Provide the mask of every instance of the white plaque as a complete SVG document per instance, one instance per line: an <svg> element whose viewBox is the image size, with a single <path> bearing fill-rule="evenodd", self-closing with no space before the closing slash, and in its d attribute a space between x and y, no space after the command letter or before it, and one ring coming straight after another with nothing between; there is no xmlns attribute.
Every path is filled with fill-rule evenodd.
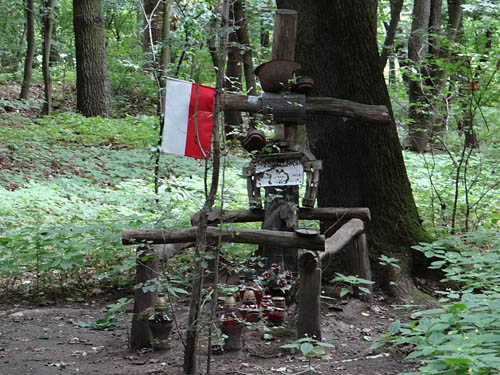
<svg viewBox="0 0 500 375"><path fill-rule="evenodd" d="M303 182L303 178L304 170L300 160L275 160L273 161L261 161L257 163L255 168L256 182L256 187L283 186L288 186L301 185Z"/></svg>

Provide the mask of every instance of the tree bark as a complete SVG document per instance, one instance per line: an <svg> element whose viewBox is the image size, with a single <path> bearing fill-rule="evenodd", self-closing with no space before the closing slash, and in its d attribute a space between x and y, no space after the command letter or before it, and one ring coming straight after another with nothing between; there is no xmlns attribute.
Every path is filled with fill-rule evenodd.
<svg viewBox="0 0 500 375"><path fill-rule="evenodd" d="M42 62L43 76L44 82L45 102L42 111L43 115L49 115L52 110L52 82L50 72L50 56L53 27L53 11L55 0L44 0L43 27L43 35L44 39L43 41Z"/></svg>
<svg viewBox="0 0 500 375"><path fill-rule="evenodd" d="M77 111L87 117L102 116L107 116L109 109L109 98L110 94L106 56L104 19L101 0L73 0L73 19L75 34L76 64L77 76L76 84L77 88Z"/></svg>
<svg viewBox="0 0 500 375"><path fill-rule="evenodd" d="M318 203L319 207L369 207L373 221L366 227L370 248L370 257L375 260L381 253L392 254L403 260L403 266L407 276L413 266L411 246L417 242L430 239L421 226L406 172L396 129L395 123L385 126L371 126L362 120L322 119L308 119L307 128L313 154L324 163L319 188ZM278 7L290 6L299 12L296 54L296 61L302 64L303 74L312 77L317 85L312 95L340 98L367 104L386 105L391 112L390 100L380 64L376 38L376 29L373 21L377 1L355 0L317 0L313 2L305 2L301 0L278 0ZM379 269L376 275L381 283L386 284L389 274Z"/></svg>
<svg viewBox="0 0 500 375"><path fill-rule="evenodd" d="M144 17L143 46L143 50L145 54L144 69L150 69L160 62L155 60L153 51L156 45L164 39L162 39L163 33L163 7L162 0L144 0L144 12L143 17Z"/></svg>
<svg viewBox="0 0 500 375"><path fill-rule="evenodd" d="M405 0L391 0L390 3L391 15L391 19L389 25L387 26L386 37L382 49L380 59L382 70L385 68L387 61L389 53L392 50L396 34L398 23L399 25L400 16L404 1Z"/></svg>
<svg viewBox="0 0 500 375"><path fill-rule="evenodd" d="M245 16L244 4L243 0L236 0L234 3L234 8L235 26L237 26L236 32L240 43L244 49L241 53L243 64L243 69L245 77L246 91L249 95L256 95L257 91L252 56L252 50L248 31L246 15Z"/></svg>
<svg viewBox="0 0 500 375"><path fill-rule="evenodd" d="M26 35L27 45L24 68L24 73L22 85L20 95L20 99L28 99L30 94L30 85L31 85L33 66L32 68L35 50L35 46L34 15L34 11L33 0L26 0L25 3L26 25Z"/></svg>
<svg viewBox="0 0 500 375"><path fill-rule="evenodd" d="M241 52L238 39L238 34L233 30L228 37L229 42L226 75L224 86L227 92L233 92L240 93L242 88L242 65ZM240 111L224 111L225 131L228 136L228 139L235 139L234 135L229 135L234 131L239 128L243 121L242 116ZM235 5L234 2L230 8L229 19L229 24L231 27L235 27L237 22L233 9ZM211 43L215 59L212 58L215 67L218 59L217 58L214 39Z"/></svg>
<svg viewBox="0 0 500 375"><path fill-rule="evenodd" d="M414 72L419 72L413 74L410 79L408 92L409 98L409 111L411 122L409 125L409 146L410 150L418 152L424 152L429 140L430 127L432 123L431 120L429 104L424 91L424 81L426 75L424 69L424 59L428 51L428 31L431 12L431 0L414 0L413 17L410 36L408 42L408 59L410 60Z"/></svg>

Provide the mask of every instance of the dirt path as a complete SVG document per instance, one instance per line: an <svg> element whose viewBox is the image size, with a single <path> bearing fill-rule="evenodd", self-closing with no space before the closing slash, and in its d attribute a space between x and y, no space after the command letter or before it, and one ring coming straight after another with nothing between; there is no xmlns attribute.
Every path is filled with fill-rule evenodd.
<svg viewBox="0 0 500 375"><path fill-rule="evenodd" d="M165 374L174 375L182 373L183 348L176 334L172 334L171 349L163 352L133 352L127 348L130 315L125 315L115 331L94 331L73 325L71 321L95 319L103 315L104 307L95 303L63 304L45 307L38 307L27 305L14 307L3 304L0 314L0 375L99 374ZM322 328L325 341L335 345L323 358L314 360L313 364L320 373L363 375L396 374L405 368L397 356L389 352L373 353L369 352L370 340L384 332L395 316L390 307L380 303L369 305L354 299L344 304L336 305L334 309L324 308ZM302 356L288 354L278 347L291 340L287 338L264 341L261 333L254 329L245 332L245 345L242 351L212 356L211 374L297 374L307 370L307 363ZM206 359L203 355L201 359L204 368ZM207 350L202 344L202 352Z"/></svg>

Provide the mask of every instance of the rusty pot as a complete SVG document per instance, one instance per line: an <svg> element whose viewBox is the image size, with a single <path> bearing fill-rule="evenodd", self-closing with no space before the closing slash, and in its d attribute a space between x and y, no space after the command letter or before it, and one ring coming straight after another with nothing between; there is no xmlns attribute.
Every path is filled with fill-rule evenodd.
<svg viewBox="0 0 500 375"><path fill-rule="evenodd" d="M298 79L297 84L294 90L293 89L294 92L307 95L314 87L314 81L311 77L305 76Z"/></svg>
<svg viewBox="0 0 500 375"><path fill-rule="evenodd" d="M260 150L265 147L266 143L266 138L264 132L260 130L254 129L250 129L247 134L245 138L241 142L244 149L249 152L256 151Z"/></svg>
<svg viewBox="0 0 500 375"><path fill-rule="evenodd" d="M293 74L301 68L300 64L296 62L288 60L272 60L272 61L262 64L255 69L255 73L259 78L263 92L277 93L286 90L290 85L289 80L293 78Z"/></svg>

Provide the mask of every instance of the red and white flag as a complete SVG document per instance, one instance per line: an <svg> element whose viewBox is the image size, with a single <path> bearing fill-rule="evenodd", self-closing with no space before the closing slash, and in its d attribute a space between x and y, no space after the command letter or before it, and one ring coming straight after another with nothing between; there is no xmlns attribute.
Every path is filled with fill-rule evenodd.
<svg viewBox="0 0 500 375"><path fill-rule="evenodd" d="M162 143L161 148L163 152L179 155L203 159L208 159L211 145L213 122L213 108L215 89L211 87L184 81L169 78L167 81L165 112Z"/></svg>

